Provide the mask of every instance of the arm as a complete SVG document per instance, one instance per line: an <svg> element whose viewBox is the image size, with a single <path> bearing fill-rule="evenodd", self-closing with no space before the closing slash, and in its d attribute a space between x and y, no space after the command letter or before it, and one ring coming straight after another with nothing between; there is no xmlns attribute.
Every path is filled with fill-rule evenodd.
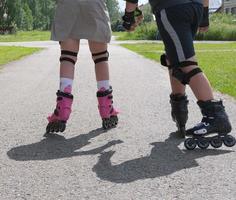
<svg viewBox="0 0 236 200"><path fill-rule="evenodd" d="M139 10L138 5L138 0L126 0L126 5L125 14L122 18L123 20L123 24L124 28L128 31L134 31L137 26L141 23L143 19L143 15L141 10Z"/></svg>
<svg viewBox="0 0 236 200"><path fill-rule="evenodd" d="M199 32L203 33L208 31L209 27L209 0L203 0L203 5L204 7L202 20L199 26Z"/></svg>
<svg viewBox="0 0 236 200"><path fill-rule="evenodd" d="M135 10L138 6L138 0L127 0L126 3L126 7L125 11L127 12L131 12L135 11Z"/></svg>

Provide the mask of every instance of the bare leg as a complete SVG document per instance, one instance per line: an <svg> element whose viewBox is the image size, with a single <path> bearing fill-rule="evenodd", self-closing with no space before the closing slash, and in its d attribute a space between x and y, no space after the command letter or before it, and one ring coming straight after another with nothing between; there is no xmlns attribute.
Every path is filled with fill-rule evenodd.
<svg viewBox="0 0 236 200"><path fill-rule="evenodd" d="M175 78L172 76L172 70L170 70L169 73L170 80L172 92L172 94L180 94L184 95L185 93L185 91L186 87L182 84Z"/></svg>
<svg viewBox="0 0 236 200"><path fill-rule="evenodd" d="M74 64L70 62L66 61L62 61L60 67L60 77L74 79ZM61 46L61 50L69 51L73 52L78 53L79 49L80 41L78 40L68 39L64 41L63 40L60 44ZM77 61L77 57L69 55L66 55L66 57L70 58L76 62Z"/></svg>
<svg viewBox="0 0 236 200"><path fill-rule="evenodd" d="M95 70L96 78L98 86L97 99L98 97L98 104L99 112L103 122L102 123L103 128L106 129L111 128L116 126L118 122L118 112L113 106L113 99L112 90L109 83L109 69L108 60L109 54L107 51L107 45L106 43L102 43L91 41L89 41L89 45L92 56L95 63Z"/></svg>
<svg viewBox="0 0 236 200"><path fill-rule="evenodd" d="M198 101L199 100L204 101L213 100L214 98L212 89L210 84L207 78L204 74L205 73L200 73L192 77L189 84L194 94ZM194 66L191 66L183 68L182 69L183 72L187 73L194 69L198 67L193 65ZM193 61L197 60L193 57L187 60Z"/></svg>
<svg viewBox="0 0 236 200"><path fill-rule="evenodd" d="M71 93L72 89L72 85L74 77L74 66L77 60L77 54L79 50L79 41L70 39L68 39L60 43L61 47L61 54L60 63L61 61L60 70L60 88L58 92L57 93L57 103L56 108L52 114L48 117L48 122L49 122L46 129L46 137L48 133L63 132L64 132L66 128L66 123L70 116L73 99L73 95Z"/></svg>
<svg viewBox="0 0 236 200"><path fill-rule="evenodd" d="M95 68L96 80L98 81L109 80L109 68L108 61L103 61L105 62L100 62L96 64L95 63ZM93 42L95 41L89 41L89 47L92 54L95 54L107 51L107 44L105 43ZM98 59L103 57L106 56L107 53L102 54L104 55L94 56L94 59Z"/></svg>

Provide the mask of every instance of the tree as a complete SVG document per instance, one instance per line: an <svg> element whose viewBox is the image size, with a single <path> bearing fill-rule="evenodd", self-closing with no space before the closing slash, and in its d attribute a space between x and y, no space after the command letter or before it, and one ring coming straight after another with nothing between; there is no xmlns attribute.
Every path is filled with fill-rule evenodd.
<svg viewBox="0 0 236 200"><path fill-rule="evenodd" d="M43 30L50 30L52 21L53 20L54 12L56 5L56 0L0 0L0 27L16 27L20 30L36 30L34 29ZM121 16L119 9L119 5L117 0L105 0L106 4L107 4L108 10L110 16L112 27L119 23Z"/></svg>
<svg viewBox="0 0 236 200"><path fill-rule="evenodd" d="M119 10L119 4L117 0L107 0L105 1L108 9L109 14L111 21L112 28L113 30L116 29L117 23L118 25L120 24L119 21L121 18L121 14Z"/></svg>

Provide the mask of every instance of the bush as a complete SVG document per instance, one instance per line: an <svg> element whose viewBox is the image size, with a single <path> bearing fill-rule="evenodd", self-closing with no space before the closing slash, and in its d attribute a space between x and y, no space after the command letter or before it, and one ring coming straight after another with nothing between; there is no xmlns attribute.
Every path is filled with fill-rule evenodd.
<svg viewBox="0 0 236 200"><path fill-rule="evenodd" d="M197 40L222 40L235 41L236 39L236 16L234 15L225 14L221 14L217 13L219 14L213 14L210 18L210 28L208 32L204 34L197 34L196 39ZM132 33L127 33L117 39L120 40L156 40L158 37L158 33L157 28L155 22L150 22L152 23L144 23L139 27L138 27L136 31Z"/></svg>
<svg viewBox="0 0 236 200"><path fill-rule="evenodd" d="M157 28L155 22L150 22L152 23L144 23L135 30L135 32L127 33L127 32L122 35L123 36L118 37L118 40L156 40L157 36Z"/></svg>

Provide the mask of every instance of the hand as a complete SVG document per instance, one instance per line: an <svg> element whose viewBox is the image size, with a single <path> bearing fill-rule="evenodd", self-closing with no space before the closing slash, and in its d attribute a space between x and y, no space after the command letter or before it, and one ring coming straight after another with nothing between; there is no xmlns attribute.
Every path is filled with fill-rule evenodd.
<svg viewBox="0 0 236 200"><path fill-rule="evenodd" d="M123 21L123 28L124 26L125 30L130 31L134 31L136 27L135 26L135 18L134 11L128 12L129 11L125 11L125 15L122 17Z"/></svg>
<svg viewBox="0 0 236 200"><path fill-rule="evenodd" d="M198 30L199 33L204 33L208 32L209 28L209 26L205 26L207 27L199 27Z"/></svg>
<svg viewBox="0 0 236 200"><path fill-rule="evenodd" d="M135 10L130 12L126 11L125 10L125 14L122 18L124 22L123 23L123 27L129 32L134 31L138 25L142 22L144 17L142 12L137 6Z"/></svg>

